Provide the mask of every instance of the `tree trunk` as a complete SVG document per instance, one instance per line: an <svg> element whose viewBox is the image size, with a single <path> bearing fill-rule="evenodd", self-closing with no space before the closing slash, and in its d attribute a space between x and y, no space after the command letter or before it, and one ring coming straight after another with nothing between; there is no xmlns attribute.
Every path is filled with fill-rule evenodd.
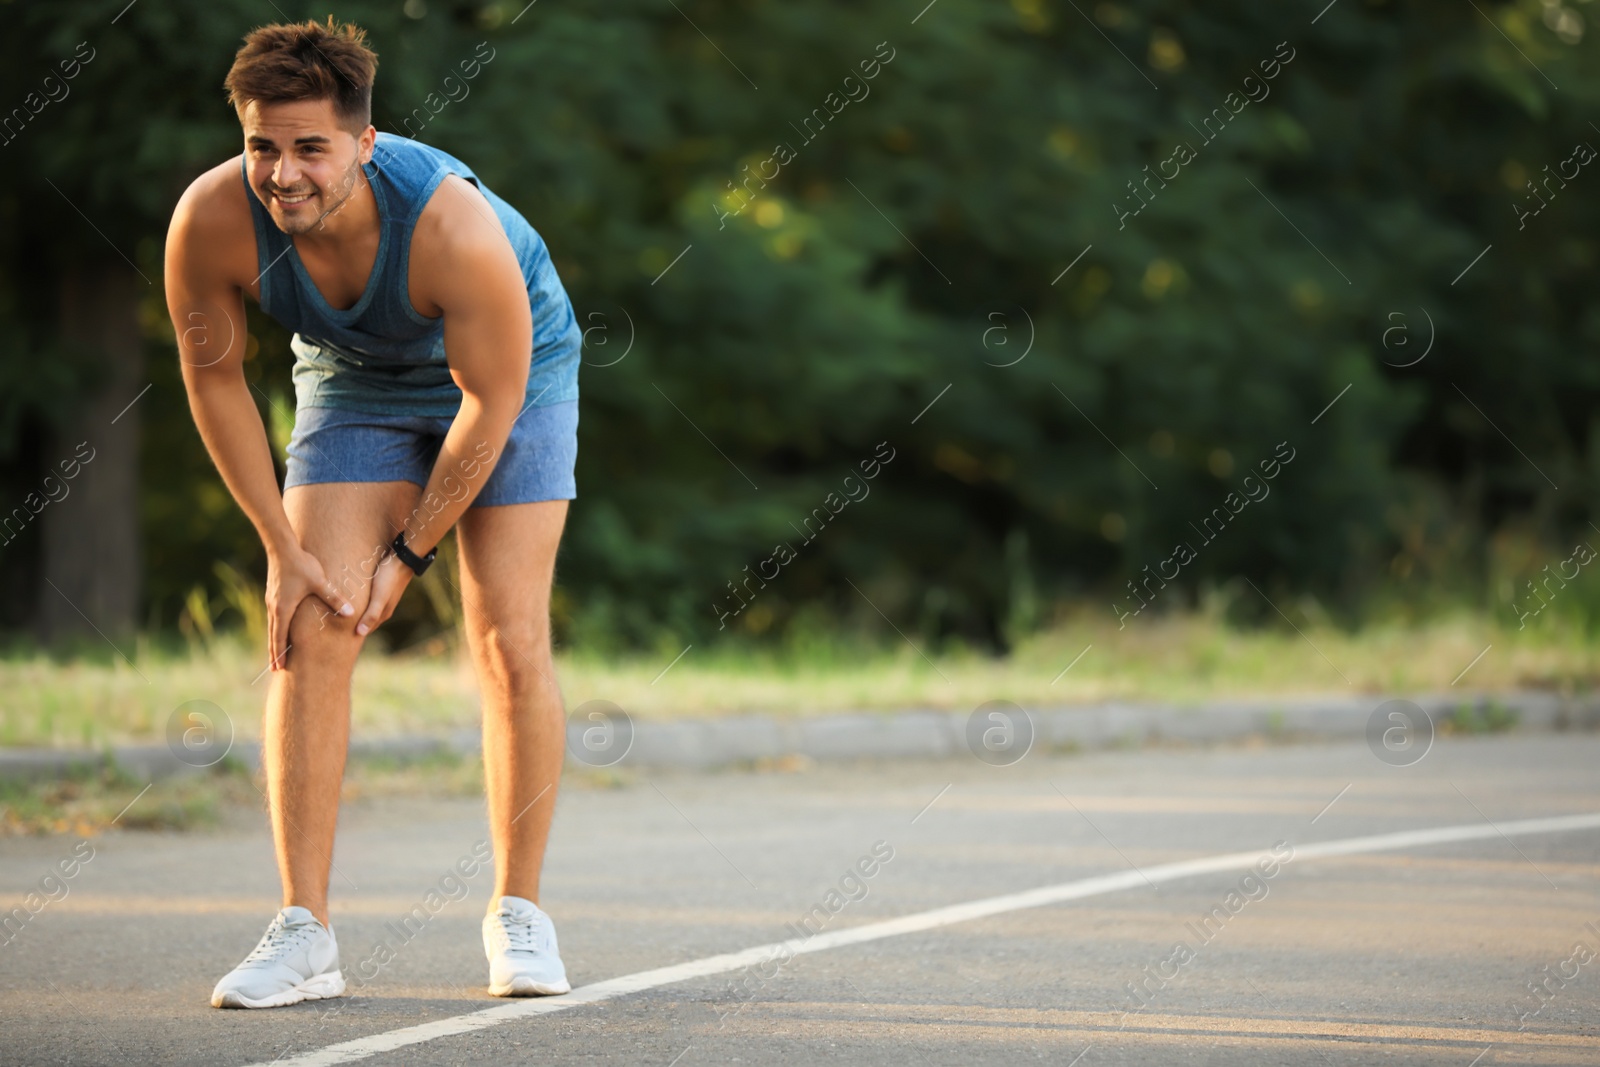
<svg viewBox="0 0 1600 1067"><path fill-rule="evenodd" d="M100 633L111 639L130 634L136 626L141 574L138 499L138 468L141 403L133 403L147 385L137 308L145 284L120 265L96 264L73 268L63 277L60 292L61 333L64 345L90 348L101 354L102 382L81 401L64 426L48 437L43 457L44 471L69 487L66 496L45 506L40 516L44 581L39 588L37 632L46 643L68 635ZM75 461L79 466L69 482L62 477Z"/></svg>

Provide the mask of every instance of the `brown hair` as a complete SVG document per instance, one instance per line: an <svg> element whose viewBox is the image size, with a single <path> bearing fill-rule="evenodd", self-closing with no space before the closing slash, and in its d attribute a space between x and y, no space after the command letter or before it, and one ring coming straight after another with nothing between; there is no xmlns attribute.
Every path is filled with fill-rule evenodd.
<svg viewBox="0 0 1600 1067"><path fill-rule="evenodd" d="M377 55L365 44L365 31L351 23L336 24L330 14L326 25L313 21L263 26L247 34L224 83L230 104L241 114L248 103L271 104L303 100L331 99L336 115L353 134L370 124L372 86L377 66Z"/></svg>

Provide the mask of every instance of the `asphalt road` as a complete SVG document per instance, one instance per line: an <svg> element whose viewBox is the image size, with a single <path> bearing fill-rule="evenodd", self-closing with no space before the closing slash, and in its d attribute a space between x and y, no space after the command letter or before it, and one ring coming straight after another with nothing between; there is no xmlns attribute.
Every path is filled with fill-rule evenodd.
<svg viewBox="0 0 1600 1067"><path fill-rule="evenodd" d="M487 872L456 884L446 877L486 834L480 803L416 798L347 805L335 859L333 919L353 997L265 1012L217 1011L207 1001L214 982L252 947L278 905L269 834L254 814L229 830L187 834L111 833L92 839L93 856L0 951L0 1062L7 1064L506 1064L1066 1064L1600 1064L1600 828L1518 833L1519 820L1600 812L1600 737L1586 734L1443 739L1415 766L1388 767L1362 744L1125 751L1027 759L1003 769L968 761L819 766L799 773L644 774L625 787L563 789L541 903L555 918L574 994L513 1003L489 997L478 927L490 886ZM0 840L0 899L9 909L76 848L77 837ZM852 944L827 944L827 935L954 905L1062 884L1067 898L1031 908L1003 900L985 917L935 919ZM719 973L658 975L631 993L612 980L791 939L817 949ZM1471 839L1354 844L1342 855L1317 855L1316 843L1463 826ZM1274 854L1281 862L1186 873L1167 865L1237 852ZM387 1052L344 1043L389 1034ZM429 919L393 932L416 904ZM385 937L394 959L370 963ZM818 940L792 926L809 915ZM474 1030L440 1034L465 1016Z"/></svg>

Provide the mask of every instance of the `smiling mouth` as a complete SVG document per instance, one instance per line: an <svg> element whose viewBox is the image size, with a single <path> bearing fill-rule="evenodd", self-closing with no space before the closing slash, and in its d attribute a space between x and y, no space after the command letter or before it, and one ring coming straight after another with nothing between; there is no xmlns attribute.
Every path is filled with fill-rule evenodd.
<svg viewBox="0 0 1600 1067"><path fill-rule="evenodd" d="M291 195L279 193L271 193L272 197L281 205L285 207L293 207L303 203L310 199L313 194L309 192L301 194Z"/></svg>

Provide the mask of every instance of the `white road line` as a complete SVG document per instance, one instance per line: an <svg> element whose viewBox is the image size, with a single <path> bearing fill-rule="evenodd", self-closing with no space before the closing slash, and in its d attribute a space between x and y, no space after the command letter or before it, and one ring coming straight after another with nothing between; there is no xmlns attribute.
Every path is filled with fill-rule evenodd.
<svg viewBox="0 0 1600 1067"><path fill-rule="evenodd" d="M405 1047L693 979L727 973L770 961L779 952L802 954L914 933L1020 910L1075 900L1200 875L1248 868L1273 854L1265 850L1230 853L1077 880L940 908L800 939L796 938L593 983L557 997L530 998L470 1013L335 1044L276 1062L282 1067L320 1067L348 1063ZM1518 836L1600 829L1600 812L1514 821L1493 826L1480 823L1348 838L1297 846L1293 856L1297 864L1305 860L1399 850L1421 846ZM273 1067L263 1062L250 1067Z"/></svg>

